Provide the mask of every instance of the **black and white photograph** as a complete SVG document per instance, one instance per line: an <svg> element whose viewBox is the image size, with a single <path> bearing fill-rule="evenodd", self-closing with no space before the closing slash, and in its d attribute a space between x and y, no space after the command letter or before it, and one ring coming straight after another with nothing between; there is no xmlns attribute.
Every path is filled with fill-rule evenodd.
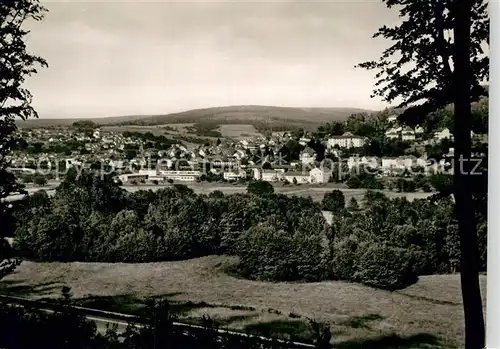
<svg viewBox="0 0 500 349"><path fill-rule="evenodd" d="M0 349L500 349L499 219L500 140L498 114L498 25L500 2L484 0L218 0L0 0Z"/></svg>

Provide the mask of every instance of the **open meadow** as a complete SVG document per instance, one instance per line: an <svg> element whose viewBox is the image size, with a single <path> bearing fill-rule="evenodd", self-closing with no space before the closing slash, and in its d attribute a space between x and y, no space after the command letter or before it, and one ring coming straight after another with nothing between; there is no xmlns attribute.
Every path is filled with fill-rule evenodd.
<svg viewBox="0 0 500 349"><path fill-rule="evenodd" d="M124 312L133 312L140 308L142 298L150 296L166 296L184 321L193 321L205 314L217 320L225 327L282 335L290 332L306 337L307 318L330 324L336 348L449 348L461 346L463 333L463 311L461 303L459 275L444 275L422 276L417 283L402 290L390 292L348 282L334 281L312 283L264 282L245 280L226 272L237 263L237 257L209 256L185 261L136 264L114 263L47 263L23 262L19 268L0 282L1 293L37 298L59 296L63 284L71 287L74 299L83 305ZM487 277L481 275L481 283L484 295Z"/></svg>
<svg viewBox="0 0 500 349"><path fill-rule="evenodd" d="M238 140L241 139L245 139L259 137L264 136L259 132L257 131L253 125L247 124L229 124L225 125L220 125L218 130L222 135L224 137Z"/></svg>

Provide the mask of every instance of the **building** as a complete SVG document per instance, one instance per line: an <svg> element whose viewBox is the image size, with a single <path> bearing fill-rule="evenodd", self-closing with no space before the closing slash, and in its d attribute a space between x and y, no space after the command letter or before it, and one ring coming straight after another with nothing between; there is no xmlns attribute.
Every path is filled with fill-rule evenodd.
<svg viewBox="0 0 500 349"><path fill-rule="evenodd" d="M168 170L164 171L160 170L159 172L158 170L158 175L161 179L177 181L185 181L192 182L198 180L201 176L201 172L199 171L191 171L187 170L183 171L172 171Z"/></svg>
<svg viewBox="0 0 500 349"><path fill-rule="evenodd" d="M398 139L400 136L401 128L393 128L395 127L391 128L385 132L385 136L389 139Z"/></svg>
<svg viewBox="0 0 500 349"><path fill-rule="evenodd" d="M415 166L420 167L426 167L428 163L427 157L424 155L423 157L417 158L414 164Z"/></svg>
<svg viewBox="0 0 500 349"><path fill-rule="evenodd" d="M144 175L148 177L148 180L151 177L156 177L158 174L159 173L155 170L144 170L142 169L138 171L139 176L140 175Z"/></svg>
<svg viewBox="0 0 500 349"><path fill-rule="evenodd" d="M29 174L33 175L37 172L36 171L35 169L27 168L8 168L7 171L13 174L18 175Z"/></svg>
<svg viewBox="0 0 500 349"><path fill-rule="evenodd" d="M322 169L318 168L313 168L309 173L309 182L312 183L328 183L330 179L332 176L332 174L331 170Z"/></svg>
<svg viewBox="0 0 500 349"><path fill-rule="evenodd" d="M403 141L415 141L417 132L413 129L409 127L401 128L403 127L393 127L391 128L385 132L385 136L389 139L400 139ZM423 133L423 129L422 128L418 128L419 134Z"/></svg>
<svg viewBox="0 0 500 349"><path fill-rule="evenodd" d="M283 172L278 171L274 170L265 170L261 168L254 168L253 171L253 177L255 180L259 180L271 182L277 181L282 179L283 177Z"/></svg>
<svg viewBox="0 0 500 349"><path fill-rule="evenodd" d="M76 159L72 158L68 158L66 159L65 160L65 164L66 168L70 168L74 166L81 166L82 164L82 162Z"/></svg>
<svg viewBox="0 0 500 349"><path fill-rule="evenodd" d="M284 179L289 182L292 183L302 184L309 183L310 179L310 178L309 174L305 174L301 172L297 172L291 171L290 172L286 172L284 175Z"/></svg>
<svg viewBox="0 0 500 349"><path fill-rule="evenodd" d="M388 158L382 158L382 168L385 173L389 173L395 170L397 171L401 171L405 169L411 169L414 165L416 162L416 158L414 157L392 157Z"/></svg>
<svg viewBox="0 0 500 349"><path fill-rule="evenodd" d="M124 169L126 166L124 161L122 160L110 160L108 165L115 169Z"/></svg>
<svg viewBox="0 0 500 349"><path fill-rule="evenodd" d="M148 174L132 173L130 174L122 174L118 176L119 180L123 183L128 183L137 182L137 183L146 181L147 180L148 180Z"/></svg>
<svg viewBox="0 0 500 349"><path fill-rule="evenodd" d="M392 124L393 124L397 122L398 116L395 114L391 114L393 115L388 116L387 121Z"/></svg>
<svg viewBox="0 0 500 349"><path fill-rule="evenodd" d="M298 142L300 145L305 146L311 141L311 139L306 137L301 137Z"/></svg>
<svg viewBox="0 0 500 349"><path fill-rule="evenodd" d="M340 136L330 137L327 142L327 147L330 148L337 146L340 148L359 148L363 146L365 144L366 140L364 137L356 136L349 132L347 132Z"/></svg>
<svg viewBox="0 0 500 349"><path fill-rule="evenodd" d="M452 134L448 128L445 128L440 131L438 131L434 132L434 140L439 141L441 141L445 139L449 139L451 140L453 139L453 135Z"/></svg>
<svg viewBox="0 0 500 349"><path fill-rule="evenodd" d="M236 172L230 171L232 172L224 172L223 175L224 180L231 181L235 181L241 178L245 178L246 177L246 173L243 171Z"/></svg>
<svg viewBox="0 0 500 349"><path fill-rule="evenodd" d="M347 160L347 165L349 169L350 170L361 167L361 166L371 168L377 168L379 164L377 158L375 157L370 157L362 156L364 157L352 156L354 157L349 157Z"/></svg>
<svg viewBox="0 0 500 349"><path fill-rule="evenodd" d="M403 129L401 133L401 137L402 141L415 141L416 138L414 130L408 127L407 127Z"/></svg>
<svg viewBox="0 0 500 349"><path fill-rule="evenodd" d="M311 148L310 147L306 147L300 154L300 162L301 160L302 164L307 165L314 163L316 159L316 155L315 151Z"/></svg>

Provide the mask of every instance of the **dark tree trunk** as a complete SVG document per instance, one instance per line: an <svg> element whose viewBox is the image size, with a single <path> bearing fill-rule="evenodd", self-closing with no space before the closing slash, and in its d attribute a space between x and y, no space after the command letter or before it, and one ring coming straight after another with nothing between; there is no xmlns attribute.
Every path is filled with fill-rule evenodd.
<svg viewBox="0 0 500 349"><path fill-rule="evenodd" d="M474 211L473 209L471 171L474 164L470 161L471 155L471 114L470 95L472 76L470 62L471 0L455 0L454 47L454 128L455 148L454 171L454 192L460 239L460 248L461 254L460 265L461 283L465 322L465 349L483 349L485 345L485 332L483 312L479 280L479 258L477 236Z"/></svg>

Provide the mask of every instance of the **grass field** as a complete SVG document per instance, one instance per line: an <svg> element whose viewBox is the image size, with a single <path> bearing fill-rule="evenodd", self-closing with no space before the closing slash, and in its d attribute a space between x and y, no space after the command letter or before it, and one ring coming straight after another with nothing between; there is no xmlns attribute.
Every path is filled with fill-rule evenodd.
<svg viewBox="0 0 500 349"><path fill-rule="evenodd" d="M221 133L223 137L235 139L242 139L254 137L260 137L263 135L257 131L253 125L239 124L228 124L226 125L221 125L218 130Z"/></svg>
<svg viewBox="0 0 500 349"><path fill-rule="evenodd" d="M285 337L291 332L305 340L310 336L307 332L307 317L330 324L337 348L448 348L461 346L463 333L463 318L460 293L460 280L458 275L427 276L421 277L418 283L403 290L392 292L379 290L356 284L336 281L305 284L301 283L270 283L244 280L226 274L223 270L237 263L237 258L221 256L211 256L186 261L139 264L71 263L43 263L25 262L12 274L0 281L0 292L33 297L58 296L63 285L71 286L74 297L80 304L114 310L136 312L140 309L143 296L166 296L171 300L174 308L183 319L194 321L205 313L229 328L251 330L258 333L279 335ZM483 275L481 280L484 293L486 280Z"/></svg>
<svg viewBox="0 0 500 349"><path fill-rule="evenodd" d="M366 189L351 189L345 188L345 185L334 183L328 183L320 186L307 184L292 186L285 186L274 183L275 192L287 195L293 195L303 197L311 197L315 201L321 201L326 193L330 192L335 189L341 190L344 194L346 203L349 203L352 197L359 201L363 199L367 191ZM186 184L197 193L202 194L207 194L216 190L223 192L224 194L245 193L247 189L245 185L235 185L227 183L215 183L201 182L199 183L188 183ZM400 197L405 197L409 200L426 198L434 193L413 192L415 193L400 193L387 190L381 191L387 196L391 198ZM136 188L141 189L141 187Z"/></svg>
<svg viewBox="0 0 500 349"><path fill-rule="evenodd" d="M287 186L275 185L275 192L286 195L292 195L302 197L311 197L313 201L321 202L325 194L335 189L339 189L343 192L345 199L347 205L352 197L359 201L363 199L367 191L366 189L350 189L329 183L328 185L321 187L310 185ZM225 194L246 193L247 189L246 185L235 185L228 183L210 183L206 182L194 183L179 183L184 184L193 189L196 194L208 194L215 191L220 191ZM414 199L422 199L434 194L432 193L417 192L411 193L402 193L385 190L381 191L390 198L405 197L410 201ZM150 189L154 191L169 186L161 185L157 185L145 184L147 185L128 186L124 186L128 191L133 192L140 190L148 190Z"/></svg>

